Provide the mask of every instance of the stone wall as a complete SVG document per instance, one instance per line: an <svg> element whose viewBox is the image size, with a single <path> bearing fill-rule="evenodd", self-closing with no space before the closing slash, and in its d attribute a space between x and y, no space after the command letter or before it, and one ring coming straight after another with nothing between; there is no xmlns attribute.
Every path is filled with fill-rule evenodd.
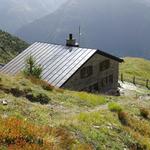
<svg viewBox="0 0 150 150"><path fill-rule="evenodd" d="M118 83L119 66L119 62L116 61L112 59L110 59L101 55L97 54L95 54L71 77L62 87L68 89L80 91L81 90L89 91L89 87L94 84L98 83L98 91L101 92L108 92L108 91L117 89ZM80 72L83 67L90 66L88 65L92 65L93 67L93 74L89 77L82 79L81 80ZM110 61L110 65L109 69L106 70L101 72L99 68L101 62L105 61L103 60L107 60L109 59ZM102 79L106 77L107 76L112 75L113 73L113 84L109 84L103 87L102 84Z"/></svg>

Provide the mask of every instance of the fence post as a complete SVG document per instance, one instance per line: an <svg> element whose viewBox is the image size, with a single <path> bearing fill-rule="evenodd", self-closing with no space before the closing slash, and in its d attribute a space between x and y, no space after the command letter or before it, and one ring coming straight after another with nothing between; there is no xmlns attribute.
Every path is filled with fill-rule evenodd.
<svg viewBox="0 0 150 150"><path fill-rule="evenodd" d="M147 78L146 83L146 87L149 88L149 80Z"/></svg>
<svg viewBox="0 0 150 150"><path fill-rule="evenodd" d="M124 82L123 79L123 74L121 74L121 81Z"/></svg>
<svg viewBox="0 0 150 150"><path fill-rule="evenodd" d="M135 75L133 78L133 84L137 84L135 82Z"/></svg>

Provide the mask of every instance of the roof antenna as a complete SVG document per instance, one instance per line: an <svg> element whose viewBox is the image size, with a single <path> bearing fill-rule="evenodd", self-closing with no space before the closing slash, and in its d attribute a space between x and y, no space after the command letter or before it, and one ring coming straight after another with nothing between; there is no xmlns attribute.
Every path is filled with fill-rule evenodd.
<svg viewBox="0 0 150 150"><path fill-rule="evenodd" d="M79 47L81 43L81 34L82 36L81 30L81 26L79 24Z"/></svg>

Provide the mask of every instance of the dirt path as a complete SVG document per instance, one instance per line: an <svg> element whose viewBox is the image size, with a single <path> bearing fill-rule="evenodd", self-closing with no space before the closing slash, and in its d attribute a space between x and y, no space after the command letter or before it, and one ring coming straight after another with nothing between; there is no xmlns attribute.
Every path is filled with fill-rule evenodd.
<svg viewBox="0 0 150 150"><path fill-rule="evenodd" d="M116 97L119 99L116 102L122 106L127 106L127 105L131 106L134 105L138 105L140 106L142 100L142 103L144 103L144 101L150 101L150 95L144 93L144 90L141 88L137 87L134 85L130 83L122 83L121 86L120 90L122 94L122 96L126 96L125 97L123 100L122 97ZM78 107L74 107L70 108L63 105L49 105L49 108L55 110L53 111L61 113L60 112L66 116L75 115L81 113L89 113L96 112L102 110L107 110L108 108L108 102L107 104L101 105L94 107L90 108L88 107L82 108ZM115 101L115 96L114 99Z"/></svg>
<svg viewBox="0 0 150 150"><path fill-rule="evenodd" d="M96 112L101 110L105 110L108 109L108 104L106 104L104 105L96 106L96 107L83 111L83 112L87 113L85 112L89 113Z"/></svg>

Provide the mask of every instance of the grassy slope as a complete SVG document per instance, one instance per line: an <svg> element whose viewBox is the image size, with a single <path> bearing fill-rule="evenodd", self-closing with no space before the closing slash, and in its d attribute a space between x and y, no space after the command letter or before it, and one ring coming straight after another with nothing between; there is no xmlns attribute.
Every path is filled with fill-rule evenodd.
<svg viewBox="0 0 150 150"><path fill-rule="evenodd" d="M127 57L123 59L126 61L120 65L120 72L122 73L126 76L134 76L139 77L145 79L150 79L150 61L148 60L146 60L142 58Z"/></svg>
<svg viewBox="0 0 150 150"><path fill-rule="evenodd" d="M34 81L34 83L29 80L24 78L20 76L12 77L5 75L0 74L0 99L8 99L8 105L6 106L0 104L0 116L3 118L15 117L22 120L25 120L30 123L39 126L47 125L52 127L59 128L66 130L69 137L71 136L75 142L74 144L67 142L70 138L66 139L67 141L63 140L57 141L57 136L53 135L53 142L57 147L56 149L64 143L65 147L61 149L66 149L68 143L68 145L73 145L74 149L88 150L96 148L98 149L117 150L115 149L121 150L124 148L130 149L128 148L135 147L139 142L139 145L145 145L148 147L150 139L150 134L143 131L145 124L148 131L150 128L150 122L141 118L139 112L139 107L150 107L149 101L142 101L139 103L137 98L135 98L135 95L129 97L127 96L116 97L108 96L103 96L90 94L83 92L77 92L58 89L53 89L49 91L43 89L42 84ZM135 130L132 126L130 127L123 126L118 119L117 113L109 111L107 107L107 102L115 102L120 103L125 111L132 115L132 118L136 118L138 120L134 120L135 124ZM40 93L48 96L50 101L47 105L42 105L39 103L34 103L30 101L26 98L24 92L29 91L35 94ZM16 96L16 93L21 91L22 95ZM57 135L59 135L64 139L63 135L62 137L63 132L61 132ZM142 119L143 124L139 127L138 125L141 121ZM45 139L45 136L39 135L41 138ZM11 89L17 89L14 95L14 91ZM142 129L138 132L137 129ZM1 118L0 121L4 121Z"/></svg>
<svg viewBox="0 0 150 150"><path fill-rule="evenodd" d="M6 51L5 53L0 47L0 50L0 63L7 63L9 61L19 53L24 50L24 49L28 47L28 44L25 42L16 37L15 37L8 33L0 30L0 46L1 47ZM9 54L6 54L6 52L7 52Z"/></svg>

